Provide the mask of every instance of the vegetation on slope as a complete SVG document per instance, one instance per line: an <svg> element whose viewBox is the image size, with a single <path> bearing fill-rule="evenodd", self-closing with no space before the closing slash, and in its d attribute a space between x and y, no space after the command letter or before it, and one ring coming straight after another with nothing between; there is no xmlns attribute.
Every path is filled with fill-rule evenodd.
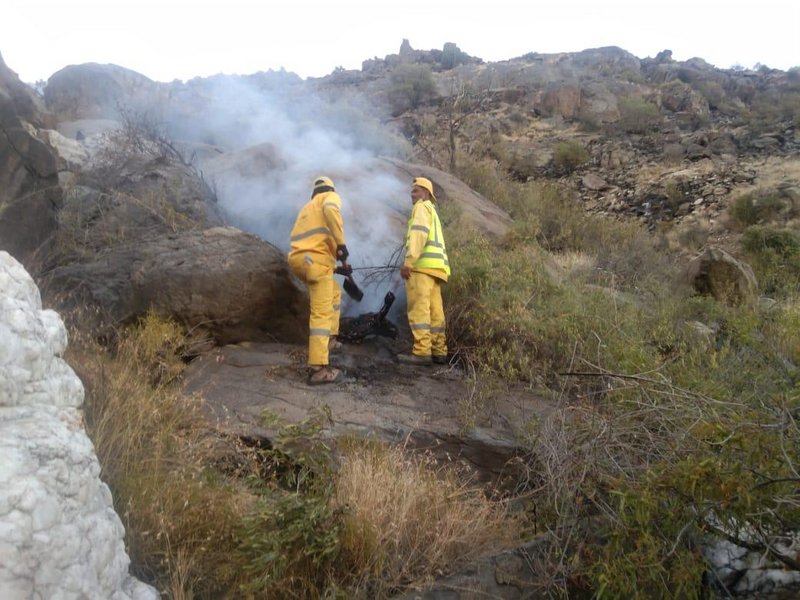
<svg viewBox="0 0 800 600"><path fill-rule="evenodd" d="M186 342L176 325L151 317L121 334L112 351L82 339L72 345L70 359L88 387L87 423L128 534L127 544L137 573L173 598L240 596L258 598L384 597L422 583L483 553L515 542L512 531L545 535L549 542L531 562L545 593L555 597L582 595L604 598L696 598L708 592L707 569L702 549L709 535L731 539L797 570L796 558L782 552L782 536L800 521L800 370L800 304L797 283L799 247L791 212L777 205L769 190L735 200L730 213L742 231L741 245L770 301L731 306L692 293L682 280L665 242L637 225L587 214L555 185L514 181L491 163L456 154L455 136L462 121L454 104L439 141L439 163L513 215L514 227L499 244L460 224L457 210L445 203L441 206L455 276L447 286L448 336L478 390L457 407L466 428L492 408L492 398L509 385L526 385L552 397L560 407L546 420L520 424L518 433L528 452L515 492L503 501L491 500L452 471L400 449L321 437L325 414L305 423L285 426L273 449L255 449L210 435L203 425L198 401L183 399L175 387ZM648 133L657 121L653 106L633 99L623 105L625 131ZM405 70L395 84L409 90L409 106L426 102L432 90L420 70ZM572 172L587 161L584 146L563 145L556 156L560 172Z"/></svg>
<svg viewBox="0 0 800 600"><path fill-rule="evenodd" d="M471 366L479 393L458 407L466 428L506 385L529 385L557 399L560 408L551 418L519 427L530 453L513 498L518 509L511 516L504 502L491 501L452 472L402 450L344 440L334 446L320 436L323 420L288 426L272 451L248 449L231 440L215 440L202 425L198 403L183 401L174 386L186 342L177 326L152 317L122 334L113 353L74 342L71 361L88 385L88 425L128 534L128 547L139 575L156 583L170 598L211 597L234 591L254 597L386 597L513 540L512 530L546 535L550 543L534 563L549 594L569 596L579 589L606 598L700 597L706 566L700 548L709 533L742 541L790 564L778 545L788 524L800 522L797 362L800 358L800 309L795 286L775 284L777 303L732 307L690 294L655 238L631 224L587 216L549 186L513 183L482 165L470 165L461 177L514 215L515 227L497 248L476 232L456 225L458 213L442 207L456 276L447 288L450 336L464 364Z"/></svg>
<svg viewBox="0 0 800 600"><path fill-rule="evenodd" d="M221 439L205 425L198 398L186 399L176 387L188 341L177 324L149 315L144 321L121 332L111 351L75 334L68 357L87 387L87 427L126 529L126 543L135 574L158 587L169 598L247 597L252 598L377 598L425 582L450 567L468 562L485 552L511 545L518 527L504 500L492 500L452 469L434 464L429 457L356 440L325 440L322 435L325 413L301 424L285 424L272 449L252 449L233 439Z"/></svg>
<svg viewBox="0 0 800 600"><path fill-rule="evenodd" d="M513 184L479 164L461 174L464 180L512 213L516 226L498 250L487 252L489 242L476 232L450 226L451 261L459 275L448 288L447 304L454 315L452 333L466 359L476 366L478 380L494 391L501 381L527 382L558 397L561 408L548 422L528 424L529 470L518 490L531 510L531 528L551 536L550 554L541 561L541 577L566 596L578 588L606 598L701 597L706 566L700 544L709 533L733 540L797 569L796 559L780 550L784 534L800 521L800 415L798 302L792 237L755 231L743 239L759 276L770 283L774 301L734 307L690 294L657 239L631 224L588 216L548 186ZM490 402L462 412L490 410Z"/></svg>

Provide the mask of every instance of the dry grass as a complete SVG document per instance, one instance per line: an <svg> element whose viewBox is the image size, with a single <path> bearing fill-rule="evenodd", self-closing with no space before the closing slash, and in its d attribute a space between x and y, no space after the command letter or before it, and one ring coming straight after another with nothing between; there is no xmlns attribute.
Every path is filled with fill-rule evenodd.
<svg viewBox="0 0 800 600"><path fill-rule="evenodd" d="M562 253L552 255L552 259L564 279L580 280L586 278L588 273L590 273L597 268L597 261L595 257L580 251L573 250L569 250Z"/></svg>
<svg viewBox="0 0 800 600"><path fill-rule="evenodd" d="M273 598L316 598L346 590L349 597L379 598L424 582L483 553L510 546L517 528L504 503L492 501L455 471L437 466L432 459L395 448L349 441L343 442L339 468L319 474L321 485L306 490L287 490L264 476L253 456L238 446L221 457L219 440L207 430L200 400L183 396L175 384L182 369L180 350L186 341L178 325L150 315L137 327L121 333L112 352L87 339L72 339L68 359L87 387L87 428L102 466L102 477L112 490L116 509L126 527L126 544L134 574L157 587L165 597L175 599L232 597ZM304 557L311 547L333 552L320 568L309 571ZM272 516L248 532L243 525L261 508ZM239 471L219 471L220 458L230 458L235 451ZM319 531L317 508L327 505L331 508L320 513L332 529ZM277 556L258 554L263 547L274 548ZM242 552L245 543L261 558L253 563L253 553ZM305 459L317 457L312 443ZM280 540L293 540L301 546L292 548ZM296 503L278 501L296 495ZM297 509L291 514L282 511L289 505ZM300 542L290 534L303 531Z"/></svg>
<svg viewBox="0 0 800 600"><path fill-rule="evenodd" d="M743 186L735 191L737 193L744 193L761 188L771 189L777 187L782 183L788 181L800 182L800 158L793 157L789 158L777 157L769 157L760 164L753 165L757 171L757 178L753 186L747 187Z"/></svg>
<svg viewBox="0 0 800 600"><path fill-rule="evenodd" d="M334 499L338 505L349 507L342 536L342 557L350 564L361 588L367 586L375 593L376 587L386 590L421 584L446 570L451 570L487 552L507 547L513 543L517 524L504 503L491 500L480 490L463 481L453 469L437 467L430 458L408 452L401 448L358 444L345 451L335 486Z"/></svg>
<svg viewBox="0 0 800 600"><path fill-rule="evenodd" d="M83 381L87 391L86 410L87 430L94 443L102 469L101 476L112 490L116 509L126 528L126 545L136 575L158 587L167 598L209 598L237 584L238 568L233 564L235 545L234 531L252 501L251 497L207 467L218 459L216 446L202 420L199 400L186 401L170 383L180 370L180 361L173 349L183 338L176 325L149 316L143 326L121 337L113 354L88 339L72 338L67 358Z"/></svg>

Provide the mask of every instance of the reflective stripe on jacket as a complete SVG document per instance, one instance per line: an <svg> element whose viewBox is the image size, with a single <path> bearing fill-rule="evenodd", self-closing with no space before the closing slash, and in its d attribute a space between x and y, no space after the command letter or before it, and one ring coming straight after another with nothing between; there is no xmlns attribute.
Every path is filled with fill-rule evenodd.
<svg viewBox="0 0 800 600"><path fill-rule="evenodd" d="M450 274L450 269L440 220L433 204L430 200L419 200L414 204L409 222L407 234L405 264L414 270L427 273L446 282Z"/></svg>
<svg viewBox="0 0 800 600"><path fill-rule="evenodd" d="M341 212L341 197L334 191L327 191L315 195L299 212L293 228L291 232L289 257L296 254L312 254L322 264L336 265L336 246L346 244L345 240Z"/></svg>

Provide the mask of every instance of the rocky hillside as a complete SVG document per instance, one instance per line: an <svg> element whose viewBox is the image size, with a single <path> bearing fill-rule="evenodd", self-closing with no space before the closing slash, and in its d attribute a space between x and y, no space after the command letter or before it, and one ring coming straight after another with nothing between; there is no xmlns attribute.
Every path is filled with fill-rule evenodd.
<svg viewBox="0 0 800 600"><path fill-rule="evenodd" d="M617 47L548 55L535 53L489 64L448 43L442 50L417 51L404 41L398 54L367 60L359 71L338 70L323 78L304 80L284 71L195 79L188 82L156 83L121 66L89 64L68 67L51 76L41 98L3 66L5 154L0 231L3 241L34 273L55 270L44 294L69 293L69 281L85 278L88 258L124 228L127 241L161 232L180 237L182 231L228 222L283 250L285 235L310 177L323 167L345 185L356 263L384 265L396 247L386 240L402 237L406 180L415 167L378 161L377 156L407 158L426 165L441 195L466 206L478 227L501 233L509 218L451 178L469 179L470 165L486 160L519 181L549 181L567 189L586 210L642 220L653 230L665 231L674 248L694 252L709 240L725 244L732 230L727 208L740 196L772 199L789 222L800 201L800 139L797 129L800 106L800 73L796 70L719 70L696 58L678 63L667 49L654 58L640 59ZM131 148L139 153L116 180L109 180L110 168ZM113 294L114 318L130 318L142 309L120 305ZM152 206L153 195L169 188L169 206ZM362 216L376 209L375 197L383 213L380 227ZM73 247L77 235L89 244L84 249ZM63 271L80 253L79 266ZM134 220L130 228L119 220Z"/></svg>
<svg viewBox="0 0 800 600"><path fill-rule="evenodd" d="M376 310L388 287L399 293L390 318L404 315L403 287L389 276L366 281L368 272L390 266L404 237L410 179L417 174L431 178L442 210L459 215L455 234L481 239L483 259L464 279L474 278L475 294L494 276L494 254L503 255L521 286L558 287L567 280L559 247L530 247L513 257L515 214L499 207L491 191L476 192L483 172L498 173L525 188L551 185L561 199L587 211L645 225L670 261L685 261L697 292L742 302L763 294L751 268L738 260L741 225L771 221L792 232L800 212L800 71L719 70L698 59L675 62L668 50L645 60L613 47L550 55L532 54L490 64L449 43L441 50L415 50L405 41L397 54L365 61L361 69L305 80L283 71L158 83L119 65L71 65L51 77L41 97L0 61L0 246L26 267L41 288L45 305L78 320L105 342L120 328L153 311L176 320L196 338L181 358L189 362L187 392L203 394L215 414L208 420L221 431L265 449L277 434L263 424L265 407L292 420L333 402L334 433L362 434L416 446L436 446L445 461L457 454L489 481L509 476L509 458L520 459L519 430L560 411L571 382L558 389L558 404L532 390L532 380L493 406L495 419L472 423L473 435L462 434L464 404L479 401L467 373L474 365L457 357L447 367L422 376L396 365L393 357L408 338L346 350L334 360L349 376L327 396L306 385L302 373L308 310L306 292L290 274L285 261L288 231L315 175L331 175L342 195L351 260L368 293L361 305L344 298L344 317ZM586 306L573 298L610 297L644 320L635 291L577 278L548 301L559 305L552 321L582 315ZM749 594L763 583L742 553L715 562L726 582ZM509 294L484 321L544 322L530 294L521 301ZM689 349L730 345L729 332L716 321L702 322L679 322L699 332ZM659 371L682 352L670 339L645 340ZM486 316L492 305L475 300L447 323L453 329ZM590 412L590 398L612 391L600 377L575 396L576 408ZM485 586L526 589L499 569ZM538 353L541 330L528 336L519 354ZM567 457L583 469L590 462L568 445ZM508 344L512 327L491 332ZM521 553L509 559L526 572ZM527 271L534 255L541 270ZM689 429L670 419L682 436ZM796 366L781 363L790 378ZM600 342L593 323L586 326Z"/></svg>
<svg viewBox="0 0 800 600"><path fill-rule="evenodd" d="M436 53L406 51L382 61L367 61L362 72L334 74L318 82L322 87L355 86L376 99L384 99L396 109L393 116L406 137L415 143L420 159L450 159L449 167L470 158L493 158L499 167L520 180L549 179L567 185L586 209L644 218L649 224L690 219L712 227L731 199L755 187L766 187L791 204L798 202L798 157L800 153L800 70L720 70L697 58L681 62L673 60L668 49L653 58L640 59L619 48L609 47L562 54L531 54L501 62L488 64L470 59L452 68L444 68ZM435 87L418 99L392 86L391 77L398 63L432 64ZM451 147L437 148L435 138L453 134ZM424 77L412 73L407 76L418 83Z"/></svg>

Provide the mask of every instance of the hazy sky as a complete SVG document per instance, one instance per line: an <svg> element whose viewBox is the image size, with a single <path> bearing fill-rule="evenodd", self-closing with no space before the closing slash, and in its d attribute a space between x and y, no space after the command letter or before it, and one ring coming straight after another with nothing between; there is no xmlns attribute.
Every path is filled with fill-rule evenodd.
<svg viewBox="0 0 800 600"><path fill-rule="evenodd" d="M488 0L484 2L437 0L394 2L341 0L326 2L299 0L45 0L3 0L0 24L0 51L7 65L27 83L46 78L67 65L88 62L111 63L126 67L161 82L224 73L248 73L284 68L303 77L324 76L337 67L360 69L362 60L396 53L405 37L415 49L441 49L445 42L454 42L466 53L491 61L510 59L529 52L569 52L609 45L618 46L643 59L670 48L676 61L698 56L719 67L764 65L784 70L800 64L800 0L673 0L668 2L645 0L527 0Z"/></svg>

